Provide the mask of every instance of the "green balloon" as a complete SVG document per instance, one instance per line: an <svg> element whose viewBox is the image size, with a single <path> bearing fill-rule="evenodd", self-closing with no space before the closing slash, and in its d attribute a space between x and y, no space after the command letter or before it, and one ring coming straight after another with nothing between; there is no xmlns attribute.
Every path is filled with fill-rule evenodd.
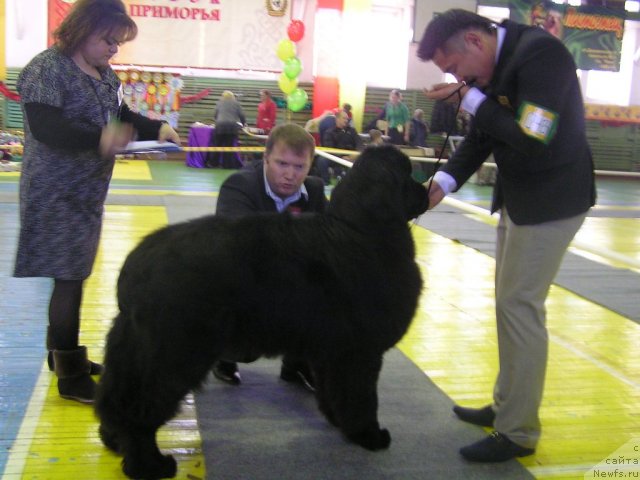
<svg viewBox="0 0 640 480"><path fill-rule="evenodd" d="M305 106L308 100L308 96L305 90L300 88L296 88L287 98L287 106L291 111L296 112L302 110Z"/></svg>
<svg viewBox="0 0 640 480"><path fill-rule="evenodd" d="M302 69L302 65L300 61L297 57L293 57L288 59L284 63L284 72L288 78L293 79L297 77L300 73Z"/></svg>

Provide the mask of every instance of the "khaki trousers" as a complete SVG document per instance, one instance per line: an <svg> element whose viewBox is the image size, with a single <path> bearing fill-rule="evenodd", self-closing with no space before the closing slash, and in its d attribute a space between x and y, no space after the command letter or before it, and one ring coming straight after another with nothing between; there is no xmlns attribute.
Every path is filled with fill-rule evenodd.
<svg viewBox="0 0 640 480"><path fill-rule="evenodd" d="M495 277L496 312L499 354L499 372L494 389L495 430L505 435L514 442L524 447L535 448L541 433L539 410L543 392L548 352L548 341L545 302L551 284L560 266L564 253L586 217L586 213L571 218L534 225L517 225L512 222L504 208L501 213L497 234L496 268Z"/></svg>

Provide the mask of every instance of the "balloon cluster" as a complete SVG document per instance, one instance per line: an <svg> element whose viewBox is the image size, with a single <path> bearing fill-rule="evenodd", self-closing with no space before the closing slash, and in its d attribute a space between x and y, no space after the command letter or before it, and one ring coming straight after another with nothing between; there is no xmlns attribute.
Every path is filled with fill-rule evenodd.
<svg viewBox="0 0 640 480"><path fill-rule="evenodd" d="M302 70L302 63L296 55L296 47L295 43L303 38L305 29L303 21L298 20L292 20L287 29L288 39L284 39L279 42L276 51L278 58L284 62L283 70L278 79L278 85L282 92L286 95L287 101L287 107L292 111L296 112L302 110L305 106L308 100L308 96L305 90L298 87L298 77Z"/></svg>

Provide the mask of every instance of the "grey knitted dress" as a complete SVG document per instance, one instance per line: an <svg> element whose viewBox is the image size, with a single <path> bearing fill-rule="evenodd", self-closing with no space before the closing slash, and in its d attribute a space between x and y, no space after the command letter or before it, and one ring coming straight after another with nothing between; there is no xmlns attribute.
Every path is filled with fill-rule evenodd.
<svg viewBox="0 0 640 480"><path fill-rule="evenodd" d="M81 280L87 278L91 272L98 246L105 200L114 165L114 158L103 159L96 148L87 149L51 147L33 138L25 113L25 142L22 173L20 183L20 214L21 226L14 273L16 277L49 277L67 280ZM69 126L89 132L99 131L111 119L118 115L119 103L118 99L119 79L110 68L102 71L102 82L86 74L68 57L53 47L37 55L22 71L17 84L24 110L24 104L34 102L63 109L63 115Z"/></svg>

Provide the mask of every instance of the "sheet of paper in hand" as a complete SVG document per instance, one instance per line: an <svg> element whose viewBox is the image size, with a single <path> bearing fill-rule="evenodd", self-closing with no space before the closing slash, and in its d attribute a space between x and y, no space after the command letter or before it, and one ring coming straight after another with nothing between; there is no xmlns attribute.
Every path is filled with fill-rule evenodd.
<svg viewBox="0 0 640 480"><path fill-rule="evenodd" d="M118 153L137 153L154 151L167 152L172 152L181 151L182 149L180 146L172 142L167 141L165 142L160 142L154 140L150 141L140 141L132 142L128 143L126 147Z"/></svg>

